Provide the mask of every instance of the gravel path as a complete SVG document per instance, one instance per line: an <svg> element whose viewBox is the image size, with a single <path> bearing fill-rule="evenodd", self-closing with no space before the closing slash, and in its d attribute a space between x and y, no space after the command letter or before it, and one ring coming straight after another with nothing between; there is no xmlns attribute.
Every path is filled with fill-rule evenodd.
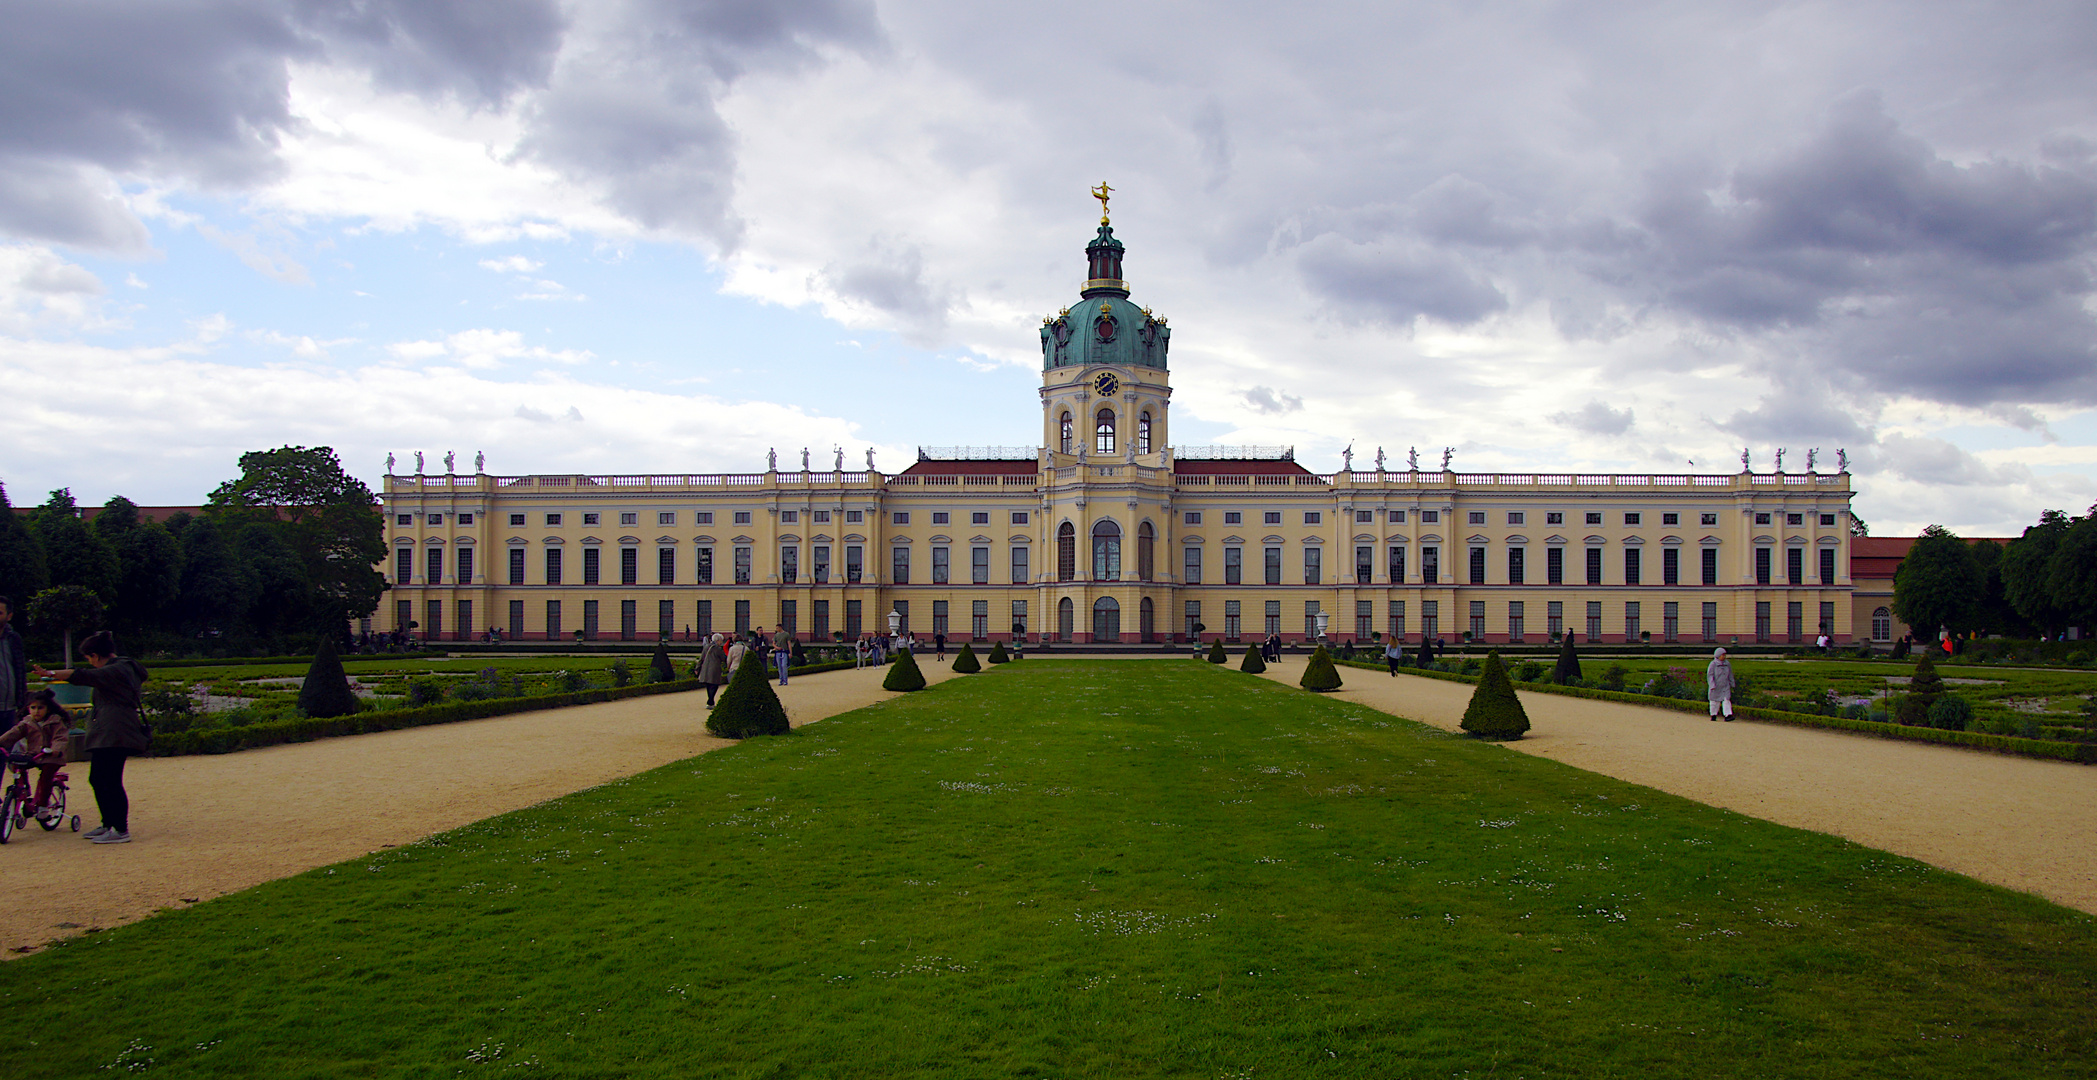
<svg viewBox="0 0 2097 1080"><path fill-rule="evenodd" d="M2097 767L1758 722L1714 723L1694 714L1547 694L1521 693L1533 731L1508 747L1781 824L1829 833L2097 915ZM1469 684L1342 667L1343 688L1333 696L1454 731L1474 690ZM1306 659L1292 656L1269 668L1266 676L1296 686Z"/></svg>
<svg viewBox="0 0 2097 1080"><path fill-rule="evenodd" d="M132 760L126 769L134 841L126 845L94 845L65 830L46 834L33 822L0 850L10 898L0 909L0 957L93 928L105 928L422 837L733 744L704 733L704 693L676 693L534 713L266 748L225 755ZM879 689L886 667L801 675L778 692L796 727L898 695ZM69 766L71 812L83 816L83 831L98 824L84 762ZM919 663L929 684L955 676L927 654Z"/></svg>

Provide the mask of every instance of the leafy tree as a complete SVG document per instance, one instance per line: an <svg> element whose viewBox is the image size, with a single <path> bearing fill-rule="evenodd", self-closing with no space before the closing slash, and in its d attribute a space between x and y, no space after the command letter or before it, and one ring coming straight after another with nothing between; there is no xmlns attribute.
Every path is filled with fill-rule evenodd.
<svg viewBox="0 0 2097 1080"><path fill-rule="evenodd" d="M1941 525L1929 525L1913 544L1896 573L1893 612L1924 638L1934 638L1939 627L1959 634L1971 628L1982 594L1981 574L1968 544Z"/></svg>
<svg viewBox="0 0 2097 1080"><path fill-rule="evenodd" d="M246 613L246 624L253 631L273 637L319 627L338 633L344 623L314 623L312 613L313 594L307 567L287 541L282 530L267 523L250 522L240 528L234 545L238 558L253 584Z"/></svg>
<svg viewBox="0 0 2097 1080"><path fill-rule="evenodd" d="M1488 654L1477 686L1460 723L1460 729L1478 737L1499 740L1518 739L1531 728L1531 724L1496 649Z"/></svg>
<svg viewBox="0 0 2097 1080"><path fill-rule="evenodd" d="M675 680L675 670L667 648L667 642L659 640L656 649L651 657L649 681L655 683L669 682Z"/></svg>
<svg viewBox="0 0 2097 1080"><path fill-rule="evenodd" d="M1582 678L1582 669L1576 652L1572 633L1568 632L1564 636L1561 649L1552 672L1551 682L1562 685L1570 685Z"/></svg>
<svg viewBox="0 0 2097 1080"><path fill-rule="evenodd" d="M1851 513L1849 531L1852 537L1868 537L1870 533L1870 527L1867 521Z"/></svg>
<svg viewBox="0 0 2097 1080"><path fill-rule="evenodd" d="M1969 549L1982 584L1975 608L1974 631L1999 633L2008 636L2028 636L2027 620L2020 617L2007 599L2005 582L2001 572L2005 546L1992 541L1983 541L1972 545Z"/></svg>
<svg viewBox="0 0 2097 1080"><path fill-rule="evenodd" d="M376 499L368 487L345 472L331 447L285 447L274 450L249 452L239 458L241 477L221 484L209 497L207 510L244 523L265 523L278 529L287 545L304 563L310 590L303 614L315 627L333 628L373 613L387 584L376 566L385 556L382 519L375 509Z"/></svg>
<svg viewBox="0 0 2097 1080"><path fill-rule="evenodd" d="M214 516L206 516L187 521L180 534L183 551L183 566L176 625L187 632L196 633L208 630L232 631L244 626L248 604L254 589L254 580L237 556L229 537L230 526Z"/></svg>
<svg viewBox="0 0 2097 1080"><path fill-rule="evenodd" d="M110 621L118 631L134 633L157 629L166 625L181 586L183 563L182 548L170 530L158 523L139 519L136 506L120 496L110 499L89 527L114 548L118 558L119 569L116 599L110 610Z"/></svg>
<svg viewBox="0 0 2097 1080"><path fill-rule="evenodd" d="M1266 670L1266 665L1258 647L1254 645L1247 645L1241 665L1241 670L1248 673L1259 674Z"/></svg>
<svg viewBox="0 0 2097 1080"><path fill-rule="evenodd" d="M39 539L22 518L15 513L7 497L4 484L0 484L0 594L14 598L19 605L46 587L48 578L45 556Z"/></svg>
<svg viewBox="0 0 2097 1080"><path fill-rule="evenodd" d="M354 714L361 708L360 702L350 685L338 655L333 634L323 634L315 657L303 681L299 695L299 707L309 717L334 717Z"/></svg>
<svg viewBox="0 0 2097 1080"><path fill-rule="evenodd" d="M65 666L73 666L71 647L74 632L87 630L101 622L104 606L96 594L80 585L68 584L46 589L30 599L26 612L33 623L43 627L57 627L63 635Z"/></svg>
<svg viewBox="0 0 2097 1080"><path fill-rule="evenodd" d="M1341 688L1342 680L1326 648L1321 644L1314 651L1300 680L1301 687L1315 692L1329 692Z"/></svg>
<svg viewBox="0 0 2097 1080"><path fill-rule="evenodd" d="M1209 652L1205 658L1209 663L1221 665L1228 660L1221 640L1213 641Z"/></svg>
<svg viewBox="0 0 2097 1080"><path fill-rule="evenodd" d="M791 729L788 717L771 685L763 663L751 649L744 656L712 711L708 715L706 726L709 732L720 737L739 739L755 736L785 734Z"/></svg>
<svg viewBox="0 0 2097 1080"><path fill-rule="evenodd" d="M78 585L94 593L106 606L116 599L118 583L118 563L115 551L82 521L69 488L51 491L48 501L31 515L31 527L36 531L45 555L50 585Z"/></svg>
<svg viewBox="0 0 2097 1080"><path fill-rule="evenodd" d="M912 653L907 650L899 651L882 684L882 689L900 692L907 692L925 689L927 683Z"/></svg>
<svg viewBox="0 0 2097 1080"><path fill-rule="evenodd" d="M2045 510L2036 525L2028 527L2004 549L1998 570L2005 600L2020 617L2043 633L2051 634L2067 624L2069 613L2059 605L2051 587L2052 560L2073 523L2063 511Z"/></svg>
<svg viewBox="0 0 2097 1080"><path fill-rule="evenodd" d="M2048 561L2047 585L2055 604L2065 613L2067 621L2086 627L2097 622L2097 507L2093 507L2090 513L2073 521L2062 536L2059 546Z"/></svg>
<svg viewBox="0 0 2097 1080"><path fill-rule="evenodd" d="M955 673L966 674L979 673L982 669L982 664L976 656L968 643L964 643L956 656L951 668Z"/></svg>

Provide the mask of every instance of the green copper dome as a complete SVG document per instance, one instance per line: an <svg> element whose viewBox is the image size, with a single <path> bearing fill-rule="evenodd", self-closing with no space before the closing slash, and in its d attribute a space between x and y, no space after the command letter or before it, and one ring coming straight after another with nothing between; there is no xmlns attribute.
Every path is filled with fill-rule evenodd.
<svg viewBox="0 0 2097 1080"><path fill-rule="evenodd" d="M1088 275L1080 302L1043 321L1041 337L1045 368L1107 364L1165 369L1171 331L1165 321L1129 300L1128 286L1122 276L1123 244L1113 236L1112 228L1103 221L1093 242L1087 247Z"/></svg>

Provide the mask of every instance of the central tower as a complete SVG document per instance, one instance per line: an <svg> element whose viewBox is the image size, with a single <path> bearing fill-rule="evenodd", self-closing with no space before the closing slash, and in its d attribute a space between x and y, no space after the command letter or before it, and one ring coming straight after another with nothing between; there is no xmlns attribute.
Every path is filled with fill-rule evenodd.
<svg viewBox="0 0 2097 1080"><path fill-rule="evenodd" d="M1154 465L1162 463L1167 442L1170 388L1167 362L1171 332L1165 319L1130 300L1130 289L1123 275L1124 245L1114 236L1101 187L1103 214L1096 236L1086 248L1088 273L1078 303L1044 318L1040 334L1045 366L1041 394L1044 413L1043 444L1058 463L1136 461Z"/></svg>

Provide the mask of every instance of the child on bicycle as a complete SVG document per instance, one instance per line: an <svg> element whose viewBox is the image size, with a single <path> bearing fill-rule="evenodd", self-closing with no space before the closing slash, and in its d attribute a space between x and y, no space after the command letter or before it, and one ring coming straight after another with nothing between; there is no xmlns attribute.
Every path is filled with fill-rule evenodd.
<svg viewBox="0 0 2097 1080"><path fill-rule="evenodd" d="M36 758L36 766L40 771L35 794L36 816L44 821L55 775L66 760L72 719L68 711L58 704L54 692L42 688L28 697L24 719L0 736L0 747L12 747L20 740L22 753Z"/></svg>

